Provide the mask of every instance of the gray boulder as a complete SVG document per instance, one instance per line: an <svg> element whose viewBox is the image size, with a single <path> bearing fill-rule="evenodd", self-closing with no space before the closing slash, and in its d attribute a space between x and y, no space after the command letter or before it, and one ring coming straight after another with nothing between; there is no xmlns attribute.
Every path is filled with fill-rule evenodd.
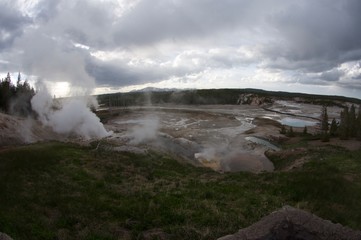
<svg viewBox="0 0 361 240"><path fill-rule="evenodd" d="M310 213L288 206L286 206L281 209L263 218L258 222L246 228L240 230L236 233L232 235L228 235L220 238L217 240L295 240L361 240L361 231L356 231L338 224L335 224L327 220L322 219Z"/></svg>
<svg viewBox="0 0 361 240"><path fill-rule="evenodd" d="M2 233L0 231L0 240L14 240L12 238L7 235L8 234Z"/></svg>

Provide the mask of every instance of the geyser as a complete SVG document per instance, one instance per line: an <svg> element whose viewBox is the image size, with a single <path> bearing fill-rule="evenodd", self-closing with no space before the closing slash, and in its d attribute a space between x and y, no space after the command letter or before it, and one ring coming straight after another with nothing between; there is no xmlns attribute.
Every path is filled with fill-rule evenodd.
<svg viewBox="0 0 361 240"><path fill-rule="evenodd" d="M107 132L99 118L88 108L89 98L83 97L69 98L60 100L60 99L53 100L45 86L40 86L36 94L31 101L32 108L38 115L39 120L45 125L51 127L56 132L70 136L74 135L85 139L98 138L103 138L112 134L112 132Z"/></svg>

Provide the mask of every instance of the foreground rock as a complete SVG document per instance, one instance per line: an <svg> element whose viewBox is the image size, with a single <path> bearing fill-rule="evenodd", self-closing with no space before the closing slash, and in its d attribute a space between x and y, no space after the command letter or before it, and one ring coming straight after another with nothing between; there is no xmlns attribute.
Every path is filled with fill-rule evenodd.
<svg viewBox="0 0 361 240"><path fill-rule="evenodd" d="M8 234L2 233L0 231L0 240L12 240L12 238L7 235Z"/></svg>
<svg viewBox="0 0 361 240"><path fill-rule="evenodd" d="M361 240L361 231L355 231L347 227L327 221L305 211L286 206L281 210L274 212L260 220L260 221L246 228L242 229L238 232L234 234L219 238L218 240L287 240L332 240Z"/></svg>

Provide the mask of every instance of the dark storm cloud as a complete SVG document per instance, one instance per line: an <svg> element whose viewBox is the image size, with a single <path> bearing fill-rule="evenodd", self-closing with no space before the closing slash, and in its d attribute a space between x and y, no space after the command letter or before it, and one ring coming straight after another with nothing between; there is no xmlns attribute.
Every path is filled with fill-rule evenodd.
<svg viewBox="0 0 361 240"><path fill-rule="evenodd" d="M165 74L165 72L161 73L156 71L156 69L144 68L136 68L127 66L125 63L109 62L104 62L99 60L93 59L88 59L86 67L88 74L96 79L97 84L101 85L121 87L131 85L142 84L145 82L155 82L170 76Z"/></svg>
<svg viewBox="0 0 361 240"><path fill-rule="evenodd" d="M255 68L280 71L292 76L287 80L305 84L351 86L356 85L360 78L339 69L341 64L361 60L361 21L361 0L301 0L297 1L279 0L196 0L141 0L128 8L129 1L123 1L124 10L114 1L79 0L75 1L66 0L58 1L40 0L33 10L32 19L24 14L10 3L0 3L0 8L5 9L0 16L0 50L14 53L10 59L0 52L0 60L12 62L22 66L29 74L39 75L50 80L64 78L72 82L83 81L88 82L95 78L97 85L124 86L157 82L175 77L185 77L214 69L228 71L249 65ZM109 53L116 52L125 52L129 56L113 59L98 59L94 53L101 50ZM144 62L137 65L128 64L135 59ZM238 51L244 48L248 51Z"/></svg>
<svg viewBox="0 0 361 240"><path fill-rule="evenodd" d="M359 13L361 10L361 1L354 0L346 1L331 1L322 0L320 1L298 1L288 5L283 11L270 18L270 24L278 30L282 45L271 46L267 53L269 57L277 60L283 58L288 60L278 66L280 68L287 68L292 64L296 69L300 64L300 67L313 72L324 71L346 61L356 60L361 58L361 32L356 30L360 27L361 16Z"/></svg>
<svg viewBox="0 0 361 240"><path fill-rule="evenodd" d="M1 11L0 16L0 50L2 50L11 47L16 37L20 37L23 32L24 27L30 23L31 19L24 15L9 2L0 2L0 7Z"/></svg>
<svg viewBox="0 0 361 240"><path fill-rule="evenodd" d="M226 0L222 1L214 0L205 0L193 1L189 0L177 1L169 1L156 0L152 1L142 1L130 12L118 20L115 26L114 35L116 42L120 44L146 44L166 40L170 40L191 39L195 37L199 37L203 38L218 31L223 30L232 29L240 25L245 25L245 22L249 21L250 14L255 5L252 1L242 1Z"/></svg>
<svg viewBox="0 0 361 240"><path fill-rule="evenodd" d="M320 77L322 80L329 81L337 81L341 79L339 78L345 74L341 71L337 69L334 69L329 71L323 72L321 73Z"/></svg>

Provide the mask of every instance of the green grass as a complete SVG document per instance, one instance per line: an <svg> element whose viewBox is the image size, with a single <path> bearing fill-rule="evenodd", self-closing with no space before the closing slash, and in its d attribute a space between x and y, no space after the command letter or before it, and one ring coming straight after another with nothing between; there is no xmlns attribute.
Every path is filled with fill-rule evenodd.
<svg viewBox="0 0 361 240"><path fill-rule="evenodd" d="M0 232L4 232L17 239L153 239L164 237L168 239L212 239L235 232L240 228L248 226L273 211L287 204L310 211L320 216L356 229L361 229L361 163L361 151L351 152L342 149L328 148L310 151L312 160L299 171L255 174L247 173L234 173L220 174L207 169L194 167L154 153L146 155L138 155L127 153L104 152L96 153L89 148L63 143L52 142L19 147L0 152Z"/></svg>

